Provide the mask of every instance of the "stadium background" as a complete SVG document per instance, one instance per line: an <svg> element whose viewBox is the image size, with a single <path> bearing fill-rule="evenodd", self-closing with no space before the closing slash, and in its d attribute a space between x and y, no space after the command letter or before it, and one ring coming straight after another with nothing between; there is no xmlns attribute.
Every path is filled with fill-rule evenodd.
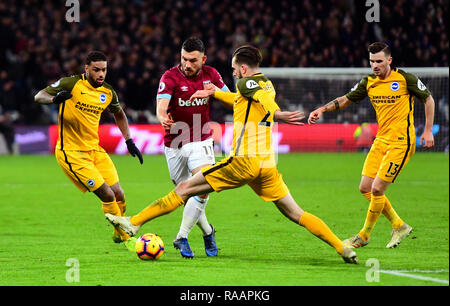
<svg viewBox="0 0 450 306"><path fill-rule="evenodd" d="M381 40L389 43L393 48L394 67L446 67L448 71L448 1L382 1L380 8L380 22L367 23L365 1L350 0L300 1L234 1L228 0L192 1L100 1L79 1L80 21L69 23L65 18L68 8L63 1L21 1L5 0L0 3L0 124L4 132L0 141L1 152L6 153L5 140L14 128L16 143L12 150L23 153L51 152L53 144L48 127L57 123L57 108L53 106L42 106L33 102L34 93L64 76L83 72L83 61L88 51L96 49L105 52L109 59L107 80L116 90L131 124L158 124L155 115L155 98L157 86L162 73L179 62L180 45L185 38L195 35L203 39L207 47L208 64L218 69L230 89L235 89L230 67L230 55L236 46L249 42L259 47L264 57L262 67L369 67L367 51L368 43ZM307 115L311 110L348 91L361 76L340 80L337 73L317 80L275 79L280 107L287 109L300 109ZM435 124L439 126L434 151L448 151L448 72L446 77L421 78L430 89L436 101ZM355 129L363 122L375 123L376 119L372 107L366 102L326 116L326 124L354 124L344 138L352 136ZM231 122L230 113L218 103L213 103L212 119L219 123ZM423 104L416 102L415 118L417 133L420 137L424 122ZM337 135L332 146L324 151L340 150L339 143L347 141ZM114 124L112 116L106 113L102 118L102 124ZM298 150L314 151L323 149L311 143L309 147ZM328 130L340 134L339 125ZM354 141L347 151L356 149ZM308 138L297 142L312 140Z"/></svg>

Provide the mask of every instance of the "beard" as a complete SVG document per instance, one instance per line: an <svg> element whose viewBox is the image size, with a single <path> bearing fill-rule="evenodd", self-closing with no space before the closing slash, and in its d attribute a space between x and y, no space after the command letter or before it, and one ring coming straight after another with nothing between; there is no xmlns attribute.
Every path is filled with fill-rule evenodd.
<svg viewBox="0 0 450 306"><path fill-rule="evenodd" d="M200 69L195 70L191 68L184 68L182 69L185 75L189 77L191 77L197 75L199 73Z"/></svg>
<svg viewBox="0 0 450 306"><path fill-rule="evenodd" d="M103 85L104 81L104 80L103 78L102 82L99 82L95 80L88 74L87 73L87 78L90 84L94 87L99 87Z"/></svg>

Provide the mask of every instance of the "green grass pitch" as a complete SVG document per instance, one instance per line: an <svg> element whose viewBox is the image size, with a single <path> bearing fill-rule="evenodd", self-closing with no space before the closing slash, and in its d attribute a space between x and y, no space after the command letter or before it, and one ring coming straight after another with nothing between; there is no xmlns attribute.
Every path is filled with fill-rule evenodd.
<svg viewBox="0 0 450 306"><path fill-rule="evenodd" d="M396 249L384 249L390 238L390 223L381 215L372 234L371 243L366 247L358 249L359 265L346 265L332 248L312 235L305 229L287 220L273 205L258 198L248 186L211 195L206 211L208 219L217 229L216 240L220 249L218 258L210 258L205 255L200 228L194 228L190 235L190 243L196 257L191 260L183 259L171 245L181 222L182 209L154 220L143 226L140 233L153 232L163 237L166 252L157 262L140 261L135 254L127 251L123 245L112 243L112 228L104 218L99 201L94 194L83 194L70 183L57 164L54 156L0 156L0 187L2 198L0 209L0 231L2 235L0 251L0 285L92 286L104 285L195 286L303 286L328 285L397 286L401 285L422 286L449 285L449 155L442 153L416 153L387 194L399 215L414 228L414 232ZM280 155L278 167L294 197L302 208L322 218L341 239L347 238L361 229L369 203L360 195L358 187L365 154L339 154L317 153ZM127 214L135 214L156 199L168 193L173 187L169 179L164 156L144 156L144 164L129 156L113 156L127 200ZM80 274L73 274L75 267Z"/></svg>

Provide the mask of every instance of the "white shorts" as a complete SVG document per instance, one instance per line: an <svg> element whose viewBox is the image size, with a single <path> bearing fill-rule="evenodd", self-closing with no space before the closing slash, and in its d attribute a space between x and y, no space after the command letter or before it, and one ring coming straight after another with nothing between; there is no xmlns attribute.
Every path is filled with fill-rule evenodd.
<svg viewBox="0 0 450 306"><path fill-rule="evenodd" d="M211 138L203 141L187 143L180 148L176 148L164 147L167 162L170 175L170 177L174 183L176 185L182 181L186 180L192 176L192 170L204 165L213 165L215 162L213 141Z"/></svg>

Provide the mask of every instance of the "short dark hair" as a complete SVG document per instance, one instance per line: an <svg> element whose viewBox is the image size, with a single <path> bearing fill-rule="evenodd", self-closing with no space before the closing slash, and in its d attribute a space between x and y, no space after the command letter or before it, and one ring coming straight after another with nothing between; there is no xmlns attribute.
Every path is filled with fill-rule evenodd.
<svg viewBox="0 0 450 306"><path fill-rule="evenodd" d="M87 55L86 60L86 64L88 65L92 62L103 61L107 61L107 58L105 54L99 51L92 51Z"/></svg>
<svg viewBox="0 0 450 306"><path fill-rule="evenodd" d="M247 44L237 48L233 53L232 57L235 58L235 62L239 64L246 64L252 68L259 67L262 61L262 55L258 48L255 47Z"/></svg>
<svg viewBox="0 0 450 306"><path fill-rule="evenodd" d="M386 43L382 42L376 42L371 44L370 44L368 48L368 51L373 54L383 51L384 52L386 56L391 56L391 50L389 46Z"/></svg>
<svg viewBox="0 0 450 306"><path fill-rule="evenodd" d="M181 48L187 52L199 51L200 52L205 53L205 48L204 44L202 40L196 37L190 37L184 41Z"/></svg>

